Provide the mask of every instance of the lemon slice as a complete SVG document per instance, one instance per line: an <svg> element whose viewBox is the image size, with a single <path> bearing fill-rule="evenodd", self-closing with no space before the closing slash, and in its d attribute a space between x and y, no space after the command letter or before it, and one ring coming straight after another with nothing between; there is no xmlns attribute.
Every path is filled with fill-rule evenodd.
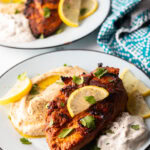
<svg viewBox="0 0 150 150"><path fill-rule="evenodd" d="M81 88L80 88L74 91L69 97L67 103L67 107L69 112L72 117L73 117L78 114L89 108L90 106L94 104L93 102L101 101L102 100L106 98L109 94L107 90L103 88L95 86L86 86Z"/></svg>
<svg viewBox="0 0 150 150"><path fill-rule="evenodd" d="M60 0L58 9L59 15L62 21L67 25L71 27L78 27L79 23L80 8L81 6L81 0Z"/></svg>
<svg viewBox="0 0 150 150"><path fill-rule="evenodd" d="M139 91L135 90L129 97L128 104L127 102L127 107L128 111L132 114L130 115L136 115L140 116L144 118L146 118L150 117L150 109L145 100L144 99L144 98Z"/></svg>
<svg viewBox="0 0 150 150"><path fill-rule="evenodd" d="M82 0L81 4L80 15L80 20L84 19L91 15L97 10L98 6L98 1L96 0Z"/></svg>
<svg viewBox="0 0 150 150"><path fill-rule="evenodd" d="M32 83L30 79L26 77L24 80L20 80L18 79L16 83L10 91L2 98L0 98L0 105L3 105L15 102L19 100L24 96L28 94L28 93L31 89L32 87Z"/></svg>
<svg viewBox="0 0 150 150"><path fill-rule="evenodd" d="M120 77L122 80L125 88L128 94L130 94L134 91L137 90L144 96L146 96L150 94L150 88L149 88L141 81L137 79L134 75L134 74L131 73L129 69L125 69L121 74Z"/></svg>

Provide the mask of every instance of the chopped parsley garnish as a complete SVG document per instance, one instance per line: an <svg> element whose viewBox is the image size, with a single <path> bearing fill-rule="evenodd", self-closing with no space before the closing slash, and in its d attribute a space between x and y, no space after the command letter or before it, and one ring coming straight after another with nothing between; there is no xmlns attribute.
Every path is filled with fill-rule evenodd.
<svg viewBox="0 0 150 150"><path fill-rule="evenodd" d="M114 81L114 80L109 79L108 81L110 82L110 83Z"/></svg>
<svg viewBox="0 0 150 150"><path fill-rule="evenodd" d="M17 79L20 80L25 80L27 77L27 73L25 72L23 73L19 75L18 75Z"/></svg>
<svg viewBox="0 0 150 150"><path fill-rule="evenodd" d="M43 9L44 13L44 17L47 18L49 18L51 14L51 10L47 7L46 7L44 8Z"/></svg>
<svg viewBox="0 0 150 150"><path fill-rule="evenodd" d="M139 130L140 129L139 125L131 125L131 128L135 130Z"/></svg>
<svg viewBox="0 0 150 150"><path fill-rule="evenodd" d="M11 116L9 115L8 114L8 119L11 120Z"/></svg>
<svg viewBox="0 0 150 150"><path fill-rule="evenodd" d="M44 34L41 34L40 37L40 39L44 39Z"/></svg>
<svg viewBox="0 0 150 150"><path fill-rule="evenodd" d="M106 130L105 133L108 134L106 133L114 134L114 131L113 131L109 129L110 130Z"/></svg>
<svg viewBox="0 0 150 150"><path fill-rule="evenodd" d="M73 82L77 84L78 85L83 84L84 80L84 78L82 77L73 76Z"/></svg>
<svg viewBox="0 0 150 150"><path fill-rule="evenodd" d="M67 128L69 129L65 128L67 129L63 129L58 136L60 138L64 138L70 134L71 134L72 131L73 133L74 128Z"/></svg>
<svg viewBox="0 0 150 150"><path fill-rule="evenodd" d="M102 77L108 72L105 68L98 68L96 72L93 74L100 79Z"/></svg>
<svg viewBox="0 0 150 150"><path fill-rule="evenodd" d="M15 11L15 14L17 14L21 13L17 8Z"/></svg>
<svg viewBox="0 0 150 150"><path fill-rule="evenodd" d="M54 122L51 118L49 125L49 127L53 127L51 126L55 123Z"/></svg>
<svg viewBox="0 0 150 150"><path fill-rule="evenodd" d="M95 145L92 150L102 150L100 148Z"/></svg>
<svg viewBox="0 0 150 150"><path fill-rule="evenodd" d="M61 28L59 28L56 32L56 34L59 34L63 32L65 30Z"/></svg>
<svg viewBox="0 0 150 150"><path fill-rule="evenodd" d="M47 103L45 107L48 109L49 107L49 103Z"/></svg>
<svg viewBox="0 0 150 150"><path fill-rule="evenodd" d="M95 98L93 97L95 96L85 96L85 100L91 104L95 104L96 102Z"/></svg>
<svg viewBox="0 0 150 150"><path fill-rule="evenodd" d="M87 12L87 8L82 8L80 11L80 15L82 16Z"/></svg>
<svg viewBox="0 0 150 150"><path fill-rule="evenodd" d="M60 107L62 107L66 106L65 105L62 101L60 105L62 106Z"/></svg>
<svg viewBox="0 0 150 150"><path fill-rule="evenodd" d="M66 5L67 9L70 9L70 4L68 4Z"/></svg>
<svg viewBox="0 0 150 150"><path fill-rule="evenodd" d="M56 84L60 85L64 85L64 82L61 82L57 81Z"/></svg>
<svg viewBox="0 0 150 150"><path fill-rule="evenodd" d="M33 143L28 140L29 139L24 138L20 138L20 142L23 144L26 144L29 145Z"/></svg>
<svg viewBox="0 0 150 150"><path fill-rule="evenodd" d="M80 120L81 124L86 127L89 128L94 129L95 127L95 118L92 116L89 115L85 117Z"/></svg>
<svg viewBox="0 0 150 150"><path fill-rule="evenodd" d="M32 88L30 92L31 95L34 95L39 94L39 88L37 84L33 84Z"/></svg>

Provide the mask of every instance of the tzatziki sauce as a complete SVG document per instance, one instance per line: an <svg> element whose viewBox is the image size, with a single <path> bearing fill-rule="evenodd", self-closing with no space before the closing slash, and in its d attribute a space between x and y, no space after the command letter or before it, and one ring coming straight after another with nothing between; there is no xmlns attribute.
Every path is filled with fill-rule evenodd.
<svg viewBox="0 0 150 150"><path fill-rule="evenodd" d="M143 145L146 141L149 135L148 130L142 118L137 116L132 116L128 114L130 113L123 113L122 116L117 119L116 122L114 122L112 126L105 135L100 136L98 140L98 147L102 150L136 150Z"/></svg>
<svg viewBox="0 0 150 150"><path fill-rule="evenodd" d="M25 42L29 42L35 40L35 39L32 34L30 30L28 21L23 14L19 13L21 14L6 14L0 13L0 43L8 43Z"/></svg>

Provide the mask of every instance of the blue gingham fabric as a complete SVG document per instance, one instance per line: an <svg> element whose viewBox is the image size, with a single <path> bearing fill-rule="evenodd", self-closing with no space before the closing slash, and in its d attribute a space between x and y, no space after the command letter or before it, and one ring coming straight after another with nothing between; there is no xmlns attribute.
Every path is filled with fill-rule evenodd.
<svg viewBox="0 0 150 150"><path fill-rule="evenodd" d="M147 9L143 11L141 11L133 18L131 18L132 14L136 7L141 1L142 0L112 0L111 8L109 16L107 18L100 28L100 29L97 40L98 44L102 47L103 47L105 52L109 54L118 56L128 61L133 63L137 66L140 67L150 78L150 9Z"/></svg>

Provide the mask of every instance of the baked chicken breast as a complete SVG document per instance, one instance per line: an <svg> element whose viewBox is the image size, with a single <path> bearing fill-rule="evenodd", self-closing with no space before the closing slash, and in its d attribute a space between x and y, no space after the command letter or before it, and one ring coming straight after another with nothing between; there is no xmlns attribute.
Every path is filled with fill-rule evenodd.
<svg viewBox="0 0 150 150"><path fill-rule="evenodd" d="M26 17L29 21L29 25L32 32L35 37L38 38L42 35L45 37L47 37L54 33L60 26L62 22L60 18L59 19L58 10L57 11L58 7L59 0L27 0L25 7L24 13Z"/></svg>
<svg viewBox="0 0 150 150"><path fill-rule="evenodd" d="M105 69L105 74L100 78L96 77L94 73L95 71L89 74L85 74L81 75L84 79L84 83L80 85L75 84L70 76L70 78L62 78L65 84L65 87L61 89L60 93L56 96L54 100L49 103L47 115L46 120L46 136L48 144L51 150L78 150L80 149L91 141L99 134L107 128L122 112L126 110L126 106L128 98L127 94L123 86L123 84L121 80L118 76L119 72L119 69L108 67L99 67ZM109 93L108 97L102 101L100 101L93 105L88 109L72 118L69 113L67 109L67 102L68 98L72 92L79 88L83 87L89 85L93 85L107 89ZM82 125L80 120L87 116L93 116L95 119L95 127L93 128L88 128ZM69 135L64 138L60 138L59 136L63 129L67 129L69 128L74 129ZM62 108L61 103L65 104ZM53 120L53 124L51 124L52 119Z"/></svg>

